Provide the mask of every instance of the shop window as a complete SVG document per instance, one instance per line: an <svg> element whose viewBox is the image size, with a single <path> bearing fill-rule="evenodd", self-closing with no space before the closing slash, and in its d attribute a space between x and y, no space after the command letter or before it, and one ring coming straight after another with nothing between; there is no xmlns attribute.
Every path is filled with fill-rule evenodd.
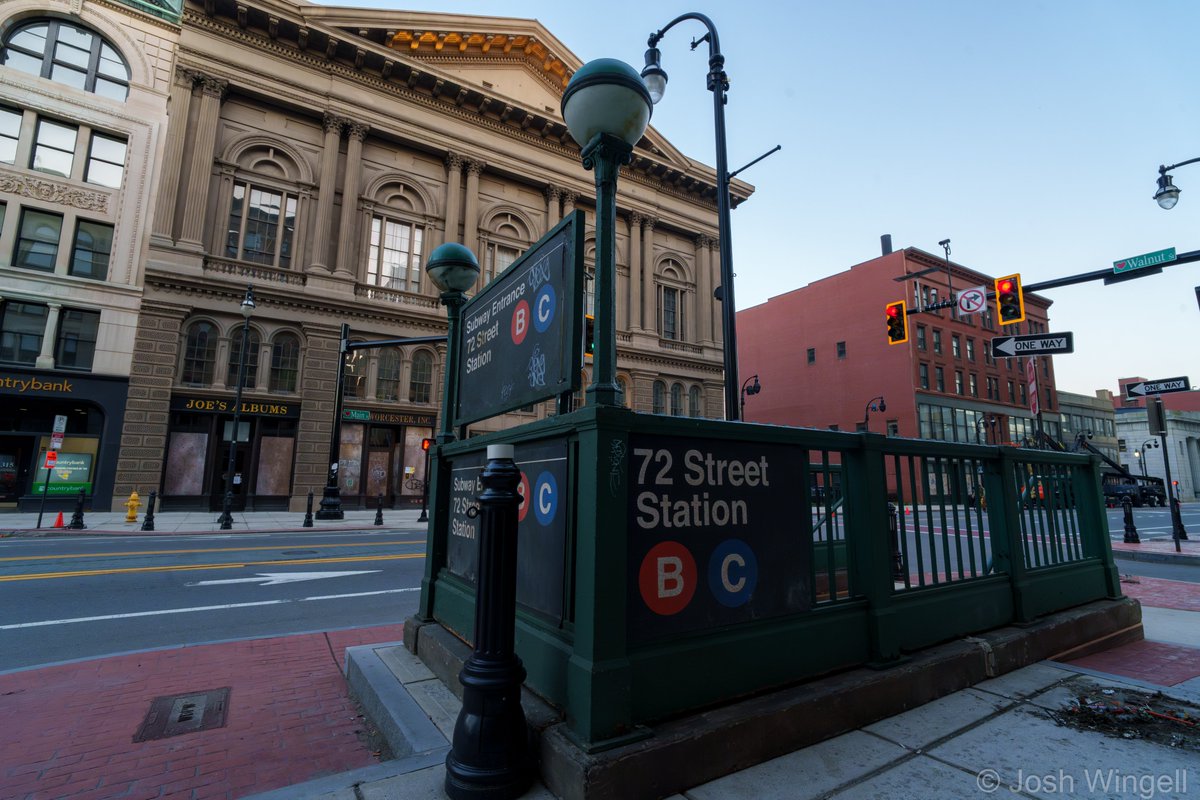
<svg viewBox="0 0 1200 800"><path fill-rule="evenodd" d="M243 385L243 389L254 389L257 385L257 377L259 361L260 337L257 331L250 329L246 338L246 364L245 379ZM238 326L232 333L230 339L230 351L225 385L231 389L238 385L241 362L241 355L243 340L242 327Z"/></svg>
<svg viewBox="0 0 1200 800"><path fill-rule="evenodd" d="M100 313L75 309L64 309L60 312L58 332L55 345L55 364L57 368L70 369L90 370L93 364L100 317Z"/></svg>
<svg viewBox="0 0 1200 800"><path fill-rule="evenodd" d="M419 350L413 357L410 378L409 401L415 403L430 403L432 395L432 380L433 368L431 354Z"/></svg>
<svg viewBox="0 0 1200 800"><path fill-rule="evenodd" d="M419 290L420 266L423 242L423 229L411 224L397 221L380 216L374 216L372 220L367 274L369 283L383 288L415 292Z"/></svg>
<svg viewBox="0 0 1200 800"><path fill-rule="evenodd" d="M0 162L11 164L15 163L16 155L23 115L19 110L0 106Z"/></svg>
<svg viewBox="0 0 1200 800"><path fill-rule="evenodd" d="M653 385L652 398L652 412L658 414L665 413L666 407L666 384L662 381L655 381Z"/></svg>
<svg viewBox="0 0 1200 800"><path fill-rule="evenodd" d="M116 100L124 101L128 95L130 71L121 55L103 38L89 30L65 21L53 20L37 20L18 27L4 42L2 62L5 66Z"/></svg>
<svg viewBox="0 0 1200 800"><path fill-rule="evenodd" d="M84 181L91 183L112 188L121 187L127 152L127 142L123 139L97 133L92 133Z"/></svg>
<svg viewBox="0 0 1200 800"><path fill-rule="evenodd" d="M298 373L300 346L298 338L290 333L280 333L273 339L269 383L269 392L292 393L296 392Z"/></svg>
<svg viewBox="0 0 1200 800"><path fill-rule="evenodd" d="M40 352L46 326L48 309L46 305L10 301L4 303L2 320L0 318L0 361L31 365L35 364Z"/></svg>
<svg viewBox="0 0 1200 800"><path fill-rule="evenodd" d="M69 275L102 281L107 279L114 229L111 225L83 220L79 220L77 224L71 260L69 266Z"/></svg>
<svg viewBox="0 0 1200 800"><path fill-rule="evenodd" d="M188 329L185 339L184 356L181 383L190 386L207 386L212 384L214 372L217 335L215 326L205 320L192 324Z"/></svg>
<svg viewBox="0 0 1200 800"><path fill-rule="evenodd" d="M401 363L399 352L390 348L382 351L378 357L377 376L377 386L376 395L378 400L395 401L399 400Z"/></svg>
<svg viewBox="0 0 1200 800"><path fill-rule="evenodd" d="M701 389L697 386L692 386L689 390L689 404L688 402L689 415L693 417L698 417L702 415L701 400Z"/></svg>
<svg viewBox="0 0 1200 800"><path fill-rule="evenodd" d="M57 258L63 220L61 215L26 208L22 210L21 219L13 261L13 266L42 271L53 272Z"/></svg>
<svg viewBox="0 0 1200 800"><path fill-rule="evenodd" d="M345 355L345 364L343 378L343 394L345 398L357 398L365 396L366 368L366 359L362 350L353 350Z"/></svg>
<svg viewBox="0 0 1200 800"><path fill-rule="evenodd" d="M40 119L36 125L34 145L30 165L31 169L62 177L68 177L72 175L78 130L76 126L61 123L46 119Z"/></svg>
<svg viewBox="0 0 1200 800"><path fill-rule="evenodd" d="M670 412L672 416L683 416L683 388L681 384L677 383L672 385L670 395Z"/></svg>
<svg viewBox="0 0 1200 800"><path fill-rule="evenodd" d="M297 196L278 190L260 187L244 182L235 182L230 210L225 253L227 257L285 269L290 268L297 210Z"/></svg>

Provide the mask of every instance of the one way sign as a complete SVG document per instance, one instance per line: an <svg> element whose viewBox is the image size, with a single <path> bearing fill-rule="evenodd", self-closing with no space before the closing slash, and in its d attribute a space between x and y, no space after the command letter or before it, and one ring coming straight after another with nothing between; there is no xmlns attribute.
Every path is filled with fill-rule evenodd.
<svg viewBox="0 0 1200 800"><path fill-rule="evenodd" d="M991 341L993 356L1049 355L1060 353L1072 353L1074 349L1072 332L1053 334L1039 334L993 337Z"/></svg>
<svg viewBox="0 0 1200 800"><path fill-rule="evenodd" d="M1165 379L1154 381L1145 381L1126 385L1127 396L1131 398L1186 391L1191 389L1189 380L1186 376L1177 378Z"/></svg>

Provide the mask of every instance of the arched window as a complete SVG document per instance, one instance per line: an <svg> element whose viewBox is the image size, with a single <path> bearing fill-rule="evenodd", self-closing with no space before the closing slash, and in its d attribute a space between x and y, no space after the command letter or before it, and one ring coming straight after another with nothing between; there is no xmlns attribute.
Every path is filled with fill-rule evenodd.
<svg viewBox="0 0 1200 800"><path fill-rule="evenodd" d="M672 416L682 416L684 412L683 407L683 388L681 384L676 383L671 386L670 402L671 401L670 412Z"/></svg>
<svg viewBox="0 0 1200 800"><path fill-rule="evenodd" d="M377 386L376 395L379 400L395 401L399 400L401 361L399 352L395 349L389 348L380 352L378 360L377 375Z"/></svg>
<svg viewBox="0 0 1200 800"><path fill-rule="evenodd" d="M693 417L697 417L702 415L701 400L701 392L699 386L691 386L688 393L689 403L689 415Z"/></svg>
<svg viewBox="0 0 1200 800"><path fill-rule="evenodd" d="M666 386L663 381L655 381L653 386L652 409L653 413L660 414L665 413L666 408L665 404Z"/></svg>
<svg viewBox="0 0 1200 800"><path fill-rule="evenodd" d="M375 214L371 221L369 260L367 272L367 282L382 288L416 292L420 287L420 276L424 229L410 223Z"/></svg>
<svg viewBox="0 0 1200 800"><path fill-rule="evenodd" d="M520 216L511 212L505 211L494 214L484 222L488 233L485 245L486 251L480 285L485 285L507 269L521 255L533 238L530 228Z"/></svg>
<svg viewBox="0 0 1200 800"><path fill-rule="evenodd" d="M188 329L185 337L184 358L182 366L181 383L190 386L209 386L213 380L217 335L216 327L204 320L192 324Z"/></svg>
<svg viewBox="0 0 1200 800"><path fill-rule="evenodd" d="M657 293L658 327L660 338L681 341L685 338L685 312L684 303L686 291L685 272L679 264L672 260L666 260L661 267L658 278Z"/></svg>
<svg viewBox="0 0 1200 800"><path fill-rule="evenodd" d="M293 333L279 333L274 339L272 344L271 365L269 380L269 388L270 392L295 393L297 385L300 345L299 340Z"/></svg>
<svg viewBox="0 0 1200 800"><path fill-rule="evenodd" d="M365 396L366 364L366 358L363 350L352 350L345 355L345 365L343 377L343 398L357 398Z"/></svg>
<svg viewBox="0 0 1200 800"><path fill-rule="evenodd" d="M83 27L61 20L36 20L17 27L4 42L1 62L6 66L116 100L124 101L129 95L130 68L118 51L99 35Z"/></svg>
<svg viewBox="0 0 1200 800"><path fill-rule="evenodd" d="M260 346L260 337L257 331L251 328L245 338L246 344L246 362L245 381L242 388L249 389L256 388ZM232 333L230 339L230 350L226 382L226 386L232 388L238 385L243 338L241 326L237 326Z"/></svg>
<svg viewBox="0 0 1200 800"><path fill-rule="evenodd" d="M413 357L410 376L409 401L415 403L430 403L432 396L433 368L431 355L424 351L418 351Z"/></svg>
<svg viewBox="0 0 1200 800"><path fill-rule="evenodd" d="M297 195L269 187L257 186L245 181L234 182L226 239L226 257L287 269L291 267L298 202Z"/></svg>

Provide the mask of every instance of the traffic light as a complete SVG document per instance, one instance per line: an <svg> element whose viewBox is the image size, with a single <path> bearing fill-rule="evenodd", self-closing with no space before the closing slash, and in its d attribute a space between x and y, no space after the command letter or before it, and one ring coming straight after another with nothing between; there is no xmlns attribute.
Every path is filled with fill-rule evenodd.
<svg viewBox="0 0 1200 800"><path fill-rule="evenodd" d="M901 344L908 341L908 330L906 304L903 300L888 304L885 308L888 341L889 345Z"/></svg>
<svg viewBox="0 0 1200 800"><path fill-rule="evenodd" d="M995 279L995 291L1000 326L1018 323L1026 318L1020 274L1014 274Z"/></svg>
<svg viewBox="0 0 1200 800"><path fill-rule="evenodd" d="M587 314L585 318L584 343L584 353L586 360L591 360L594 354L595 348L595 321L593 315Z"/></svg>
<svg viewBox="0 0 1200 800"><path fill-rule="evenodd" d="M427 452L431 449L435 442L434 438L423 438L421 442L421 446L422 450Z"/></svg>

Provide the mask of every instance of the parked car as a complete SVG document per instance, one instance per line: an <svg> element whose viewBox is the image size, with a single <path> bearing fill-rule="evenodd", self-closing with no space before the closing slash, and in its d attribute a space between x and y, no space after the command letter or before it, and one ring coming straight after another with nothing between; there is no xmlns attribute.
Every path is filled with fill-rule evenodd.
<svg viewBox="0 0 1200 800"><path fill-rule="evenodd" d="M1106 506L1113 507L1121 506L1127 497L1134 507L1141 507L1144 502L1141 489L1132 478L1113 472L1106 472L1102 479L1102 487Z"/></svg>

